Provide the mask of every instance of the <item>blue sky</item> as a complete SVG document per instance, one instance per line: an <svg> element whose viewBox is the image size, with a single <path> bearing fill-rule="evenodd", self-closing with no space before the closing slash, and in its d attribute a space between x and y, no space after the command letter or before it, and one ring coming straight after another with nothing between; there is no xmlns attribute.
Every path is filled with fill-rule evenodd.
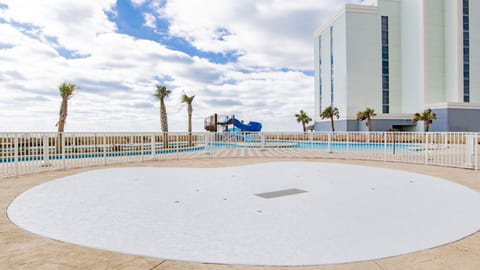
<svg viewBox="0 0 480 270"><path fill-rule="evenodd" d="M167 101L170 131L186 131L186 108L181 105L180 97L184 90L188 95L196 95L194 102L193 125L194 131L203 131L203 119L212 113L233 114L246 121L261 121L266 131L299 131L302 127L294 120L294 114L302 109L313 115L313 31L337 12L345 0L305 0L291 1L269 0L209 0L201 1L179 0L86 0L82 1L60 0L43 1L25 0L0 0L0 127L0 131L54 131L60 104L58 85L65 81L74 83L79 87L70 102L66 131L160 131L158 102L152 97L156 84L166 85L173 92Z"/></svg>
<svg viewBox="0 0 480 270"><path fill-rule="evenodd" d="M120 0L116 2L116 13L112 12L107 13L111 21L115 22L119 32L140 39L146 39L161 43L170 49L180 51L185 53L192 57L196 56L207 59L213 63L224 64L231 62L235 62L238 58L238 52L234 51L222 53L215 53L196 49L194 46L182 38L168 35L169 20L165 18L156 18L153 24L155 28L145 26L145 21L144 14L151 12L153 11L148 4L148 2L136 6L131 0ZM222 28L217 31L223 34L219 39L228 34L229 32L226 28ZM161 2L160 7L164 7L166 2Z"/></svg>

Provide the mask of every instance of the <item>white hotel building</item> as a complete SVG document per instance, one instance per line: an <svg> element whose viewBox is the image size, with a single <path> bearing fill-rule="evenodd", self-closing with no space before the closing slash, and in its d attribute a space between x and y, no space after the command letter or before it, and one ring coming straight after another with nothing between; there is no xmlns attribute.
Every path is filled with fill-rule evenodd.
<svg viewBox="0 0 480 270"><path fill-rule="evenodd" d="M430 127L430 131L480 131L480 0L366 0L360 5L348 4L326 24L314 32L315 53L315 130L330 130L329 119L322 120L319 115L327 107L332 105L338 108L341 118L335 122L336 130L350 131L367 130L366 124L356 120L356 114L367 107L374 108L378 115L373 119L372 130L383 131L393 128L412 131L424 129L422 124L414 125L411 120L414 113L430 108L437 114L437 118Z"/></svg>

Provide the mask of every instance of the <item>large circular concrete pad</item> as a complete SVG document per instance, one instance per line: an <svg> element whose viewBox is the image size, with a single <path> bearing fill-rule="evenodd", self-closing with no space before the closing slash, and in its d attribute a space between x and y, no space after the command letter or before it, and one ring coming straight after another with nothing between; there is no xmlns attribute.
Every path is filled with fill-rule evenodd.
<svg viewBox="0 0 480 270"><path fill-rule="evenodd" d="M394 170L339 164L296 162L279 162L227 168L124 168L97 170L66 177L36 186L17 197L8 208L8 217L17 225L36 234L67 242L101 249L166 259L213 263L261 265L316 265L360 261L398 255L446 244L477 232L480 228L480 194L463 186L434 177Z"/></svg>

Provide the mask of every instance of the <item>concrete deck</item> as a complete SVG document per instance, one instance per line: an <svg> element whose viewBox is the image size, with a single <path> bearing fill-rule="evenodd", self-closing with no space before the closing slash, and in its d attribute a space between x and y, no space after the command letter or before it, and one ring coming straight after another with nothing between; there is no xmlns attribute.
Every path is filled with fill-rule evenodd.
<svg viewBox="0 0 480 270"><path fill-rule="evenodd" d="M257 267L187 263L167 260L160 260L127 255L81 247L44 238L22 230L9 221L5 211L12 200L21 193L34 186L57 178L99 168L99 167L75 169L65 171L40 173L17 178L0 179L0 269L246 269L277 269L274 267ZM282 267L278 269L371 269L375 270L408 269L480 269L480 233L477 233L459 241L443 246L400 256L358 263L307 267ZM345 163L398 169L440 177L465 185L480 192L480 172L470 170L395 163L335 160L324 160L304 159L309 161ZM279 160L277 159L204 159L202 160L191 160L144 162L141 166L176 167L217 167L232 166ZM111 166L112 167L140 166L139 163ZM179 243L179 245L188 245L188 243ZM302 159L292 159L297 162Z"/></svg>

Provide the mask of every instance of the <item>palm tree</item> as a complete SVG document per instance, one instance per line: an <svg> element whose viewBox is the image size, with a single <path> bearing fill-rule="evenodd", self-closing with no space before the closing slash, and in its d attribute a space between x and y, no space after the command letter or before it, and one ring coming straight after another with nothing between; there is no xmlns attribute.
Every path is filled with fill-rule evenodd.
<svg viewBox="0 0 480 270"><path fill-rule="evenodd" d="M160 104L160 111L161 127L163 134L163 146L164 148L168 148L168 121L166 108L165 103L165 98L167 98L171 92L171 90L169 90L164 86L156 85L156 90L154 94L154 97L159 100Z"/></svg>
<svg viewBox="0 0 480 270"><path fill-rule="evenodd" d="M425 110L421 113L415 113L412 120L413 120L414 123L417 123L419 121L423 121L424 123L424 131L428 133L429 129L430 122L437 119L436 113L432 113L432 108L431 110L430 108Z"/></svg>
<svg viewBox="0 0 480 270"><path fill-rule="evenodd" d="M187 109L188 115L188 146L192 146L192 111L193 113L192 103L195 96L188 96L184 91L184 95L183 93L181 101L183 103L186 103L188 107Z"/></svg>
<svg viewBox="0 0 480 270"><path fill-rule="evenodd" d="M59 87L60 97L61 95L62 99L59 115L59 120L56 125L57 127L58 125L58 132L64 132L64 129L68 112L68 101L71 97L73 93L76 88L76 85L74 84L63 82Z"/></svg>
<svg viewBox="0 0 480 270"><path fill-rule="evenodd" d="M338 108L331 106L330 106L326 108L325 109L320 115L321 119L327 119L327 118L331 119L331 127L333 133L335 131L334 124L334 117L337 119L339 119L340 115L339 114Z"/></svg>
<svg viewBox="0 0 480 270"><path fill-rule="evenodd" d="M57 152L61 152L62 151L61 144L62 138L62 134L64 131L67 116L68 112L68 100L72 97L73 93L76 88L75 84L63 82L59 87L59 92L62 99L59 115L59 119L56 125L57 127L58 125L58 140L56 150L57 148Z"/></svg>
<svg viewBox="0 0 480 270"><path fill-rule="evenodd" d="M297 114L295 114L295 115L297 122L302 123L303 131L304 132L306 132L306 124L313 120L302 110L299 110L301 111Z"/></svg>
<svg viewBox="0 0 480 270"><path fill-rule="evenodd" d="M370 133L372 130L371 118L375 117L376 115L375 110L368 107L363 111L361 111L357 113L357 120L358 120L362 121L367 120L366 126L367 126Z"/></svg>

